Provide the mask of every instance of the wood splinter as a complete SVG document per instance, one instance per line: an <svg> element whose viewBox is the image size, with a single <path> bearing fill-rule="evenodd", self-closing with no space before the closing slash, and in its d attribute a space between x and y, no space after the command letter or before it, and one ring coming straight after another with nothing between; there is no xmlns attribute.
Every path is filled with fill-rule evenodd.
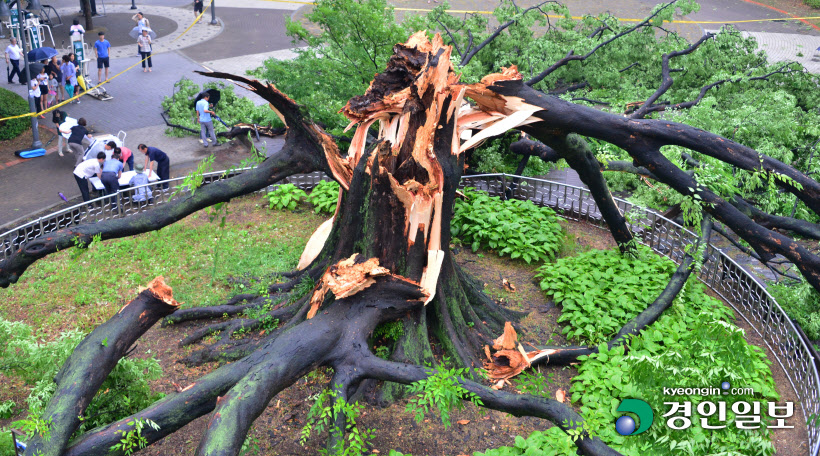
<svg viewBox="0 0 820 456"><path fill-rule="evenodd" d="M549 349L526 352L520 343L517 343L517 333L510 322L506 322L503 334L494 341L493 348L497 352L491 353L489 345L483 348L487 359L482 365L488 374L489 379L495 381L492 389L502 389L505 383L509 384L509 379L519 374L525 369L531 366L532 362L556 352L556 350Z"/></svg>

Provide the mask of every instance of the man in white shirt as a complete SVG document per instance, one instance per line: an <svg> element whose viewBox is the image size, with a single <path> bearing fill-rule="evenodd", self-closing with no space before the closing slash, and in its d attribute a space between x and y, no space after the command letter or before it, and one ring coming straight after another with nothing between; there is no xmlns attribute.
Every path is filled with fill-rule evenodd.
<svg viewBox="0 0 820 456"><path fill-rule="evenodd" d="M105 152L99 152L96 159L92 159L86 160L77 165L73 172L76 181L80 189L82 197L84 202L90 200L89 185L88 179L96 175L99 179L101 176L101 167L106 158Z"/></svg>
<svg viewBox="0 0 820 456"><path fill-rule="evenodd" d="M24 80L23 75L20 69L20 60L22 57L22 49L18 46L16 38L12 37L10 41L11 43L5 50L5 58L7 66L11 63L12 69L8 76L8 83L11 84L15 73L18 77L18 82L21 84L27 84Z"/></svg>

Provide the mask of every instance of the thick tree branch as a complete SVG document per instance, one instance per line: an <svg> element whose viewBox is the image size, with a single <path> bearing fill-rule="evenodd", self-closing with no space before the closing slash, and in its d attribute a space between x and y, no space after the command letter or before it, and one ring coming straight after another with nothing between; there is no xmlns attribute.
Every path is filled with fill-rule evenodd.
<svg viewBox="0 0 820 456"><path fill-rule="evenodd" d="M796 219L791 217L780 216L769 214L759 209L738 196L736 196L728 201L746 215L754 220L762 226L771 229L777 229L788 230L800 235L813 239L820 240L820 225L803 220Z"/></svg>
<svg viewBox="0 0 820 456"><path fill-rule="evenodd" d="M579 135L571 134L562 136L542 135L533 135L546 144L542 144L529 140L521 140L511 145L511 152L550 158L557 156L565 159L572 169L576 171L584 184L588 187L619 248L623 252L633 248L633 238L624 218L614 201L604 178L601 172L600 165L586 142Z"/></svg>
<svg viewBox="0 0 820 456"><path fill-rule="evenodd" d="M147 289L141 292L137 298L127 304L116 314L89 334L75 349L55 377L56 390L40 418L49 423L50 434L48 439L37 434L30 440L25 455L60 456L73 433L77 430L87 407L108 375L136 340L163 317L174 312L178 307L171 294L171 290L160 277L150 283Z"/></svg>
<svg viewBox="0 0 820 456"><path fill-rule="evenodd" d="M630 119L617 115L600 111L593 108L568 102L537 91L516 80L498 81L488 89L502 95L520 97L530 104L544 108L533 115L545 121L526 126L521 129L528 132L540 129L557 134L565 134L573 132L609 142L622 148L635 157L634 150L638 149L655 151L666 145L675 145L705 154L747 171L768 173L777 179L777 184L799 198L814 212L820 214L820 184L794 168L750 148L715 134L683 124L656 119Z"/></svg>

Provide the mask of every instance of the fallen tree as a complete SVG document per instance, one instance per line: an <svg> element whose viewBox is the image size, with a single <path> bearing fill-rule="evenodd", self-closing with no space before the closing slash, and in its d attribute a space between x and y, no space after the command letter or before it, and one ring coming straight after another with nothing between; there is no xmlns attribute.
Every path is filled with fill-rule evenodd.
<svg viewBox="0 0 820 456"><path fill-rule="evenodd" d="M350 397L370 379L408 385L436 373L421 366L434 360L430 340L434 337L453 362L472 369L481 366L485 351L518 315L496 305L452 259L450 221L467 151L488 138L519 128L548 146L580 173L600 206L615 240L627 255L634 244L622 214L617 211L598 165L580 134L615 144L632 154L635 164L683 194L701 200L703 234L709 234L712 216L734 230L764 259L780 254L794 262L812 285L820 289L820 258L792 240L761 225L661 155L661 146L674 144L723 160L741 168L770 176L814 210L820 209L820 184L788 166L727 139L685 125L650 119L630 119L566 102L528 87L514 67L486 76L479 84L462 84L451 63L451 50L438 34L430 41L423 31L396 45L385 71L377 75L364 95L352 98L342 110L355 133L346 154L295 102L271 85L224 73L202 74L241 82L267 101L287 126L285 146L252 171L212 184L158 208L122 219L68 228L31 241L0 264L0 286L9 287L38 259L94 238L113 239L160 229L198 210L262 188L295 174L322 170L342 187L335 215L312 236L290 281L268 291L275 297L292 289L304 276L317 283L312 292L285 308L275 308L261 318L274 316L284 324L262 339L234 341L231 323L219 323L188 338L184 343L196 343L209 332L222 331L217 342L200 350L188 362L235 360L136 414L67 441L77 423L70 417L56 414L51 432L62 437L46 443L44 437L34 437L26 455L97 455L122 453L111 448L135 420L150 420L159 426L141 432L150 445L198 417L211 413L196 455L237 455L252 424L275 395L320 365L333 368L332 386L342 400ZM582 418L561 401L504 393L464 378L458 380L464 390L481 399L484 406L514 414L543 417L572 433L581 455L619 454L585 429ZM655 303L620 331L610 346L621 344L657 319L672 302L691 272L694 254L685 260ZM388 362L377 358L368 349L367 339L379 324L400 321L404 330ZM592 347L544 347L538 362L561 365L598 350ZM97 364L113 365L125 352L105 349L96 359L77 359L62 371L79 375ZM55 395L47 411L69 397L81 407L96 393L96 381L85 388ZM171 319L183 321L224 315L225 306L178 311ZM269 296L241 295L225 305L244 308L261 307ZM129 346L138 333L112 331L108 345ZM367 147L370 128L378 130L376 142ZM331 449L339 442L338 433L328 442ZM240 322L250 328L260 320Z"/></svg>

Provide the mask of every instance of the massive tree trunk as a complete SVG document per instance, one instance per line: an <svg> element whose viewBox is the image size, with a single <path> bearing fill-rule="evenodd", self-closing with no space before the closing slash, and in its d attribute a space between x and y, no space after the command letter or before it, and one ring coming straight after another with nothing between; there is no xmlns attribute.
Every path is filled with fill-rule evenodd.
<svg viewBox="0 0 820 456"><path fill-rule="evenodd" d="M516 316L493 303L470 277L456 265L449 250L452 210L464 164L464 152L490 137L518 127L557 149L582 175L602 207L613 235L625 251L632 238L589 151L579 133L615 143L633 154L637 164L686 195L697 194L715 205L704 209L740 233L762 256L780 253L795 260L814 285L820 284L820 259L761 226L665 161L657 149L666 143L684 145L744 167L791 177L782 184L813 208L820 207L820 185L789 167L721 138L685 126L650 120L631 120L566 103L525 86L514 67L486 77L479 84L460 84L450 62L450 50L437 34L431 43L422 31L396 47L385 72L376 76L366 94L351 99L342 111L356 128L347 154L341 153L332 138L308 118L302 108L272 86L220 72L206 75L240 81L267 100L288 127L285 146L254 170L212 185L155 209L123 219L70 228L33 240L0 264L0 286L10 286L36 260L99 234L104 240L157 230L207 206L258 190L296 173L324 171L342 187L335 215L313 234L289 282L268 290L274 298L290 303L287 293L306 275L317 283L311 293L287 306L279 305L257 320L243 319L215 324L188 336L182 344L194 343L219 330L219 341L190 355L185 361L234 360L178 392L127 418L68 441L82 412L100 385L96 378L84 388L66 388L47 407L59 440L45 447L38 441L25 454L106 455L135 419L151 419L161 427L142 431L150 444L213 410L196 455L237 455L251 425L277 393L320 365L334 368L333 386L342 397L349 397L371 379L406 384L433 374L420 366L432 360L431 339L436 340L447 356L463 366L480 368L480 352L503 332L508 335ZM541 416L574 433L581 455L618 454L583 429L583 422L569 406L556 401L501 393L466 379L458 379L465 388L482 398L486 406L518 415ZM103 333L114 350L103 350L92 360L83 355L62 370L61 385L89 371L92 365L112 366L148 323L140 320L139 330L125 331L110 321L91 334L82 347L93 347ZM620 331L609 346L620 344L657 319L671 303L691 273L692 256L687 258L654 304ZM233 314L265 304L268 296L241 295L222 306L179 311L168 318L175 322ZM400 321L404 330L388 361L378 360L370 352L368 339L379 324ZM285 324L260 340L236 341L231 337L239 327L253 327L269 316ZM539 362L567 363L596 350L592 347L547 347ZM369 128L378 127L377 142L366 146ZM65 414L64 398L69 397L79 405ZM381 389L383 398L395 397L396 388ZM711 219L706 216L702 232L710 233Z"/></svg>

